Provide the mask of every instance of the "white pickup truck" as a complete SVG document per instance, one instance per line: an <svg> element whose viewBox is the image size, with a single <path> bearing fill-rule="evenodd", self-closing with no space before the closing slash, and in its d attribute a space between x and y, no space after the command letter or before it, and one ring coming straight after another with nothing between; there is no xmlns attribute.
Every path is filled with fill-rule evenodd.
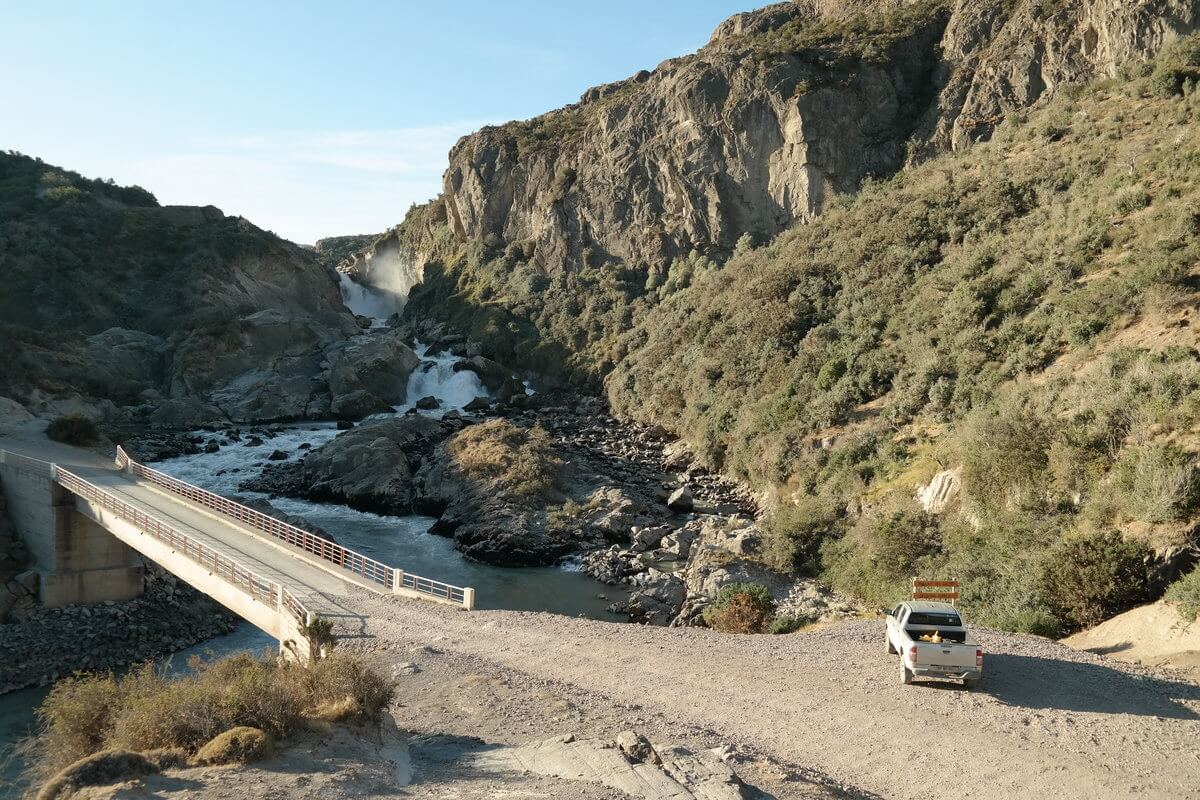
<svg viewBox="0 0 1200 800"><path fill-rule="evenodd" d="M962 680L964 687L971 688L977 685L982 676L983 664L983 653L978 644L970 638L956 608L948 603L910 601L901 603L887 614L886 627L887 653L900 655L901 676L904 684L911 684L915 676Z"/></svg>

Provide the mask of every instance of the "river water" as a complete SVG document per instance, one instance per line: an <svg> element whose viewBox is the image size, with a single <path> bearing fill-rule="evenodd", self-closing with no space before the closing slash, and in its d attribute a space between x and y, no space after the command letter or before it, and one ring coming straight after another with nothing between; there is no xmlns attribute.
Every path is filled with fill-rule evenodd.
<svg viewBox="0 0 1200 800"><path fill-rule="evenodd" d="M619 590L599 583L568 562L556 567L530 568L503 568L467 561L452 546L452 540L427 533L434 519L420 516L387 516L361 512L342 505L276 498L270 502L281 511L303 517L330 533L342 545L414 574L475 588L478 609L538 610L573 616L617 620L604 609L618 597ZM293 460L303 455L302 443L315 448L339 434L334 423L304 423L289 426L259 447L247 446L248 434L241 443L224 444L217 453L188 455L156 463L155 468L218 493L267 498L263 495L238 491L238 484L258 474L274 450L282 450ZM487 394L472 371L453 371L454 357L446 353L429 356L422 345L416 349L423 362L410 377L406 404L396 408L395 415L405 414L420 398L431 395L443 402L439 410L422 413L438 416ZM4 759L7 747L30 732L34 723L34 710L48 690L32 689L0 696L0 797L9 796L21 767L20 761ZM210 652L219 655L278 647L273 638L244 622L237 630L166 658L165 663L172 669L185 669L189 654ZM224 439L220 434L196 432L208 438Z"/></svg>

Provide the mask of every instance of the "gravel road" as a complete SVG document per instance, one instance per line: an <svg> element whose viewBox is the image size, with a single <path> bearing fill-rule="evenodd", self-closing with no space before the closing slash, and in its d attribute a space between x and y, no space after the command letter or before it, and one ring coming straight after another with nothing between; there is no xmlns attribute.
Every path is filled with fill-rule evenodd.
<svg viewBox="0 0 1200 800"><path fill-rule="evenodd" d="M371 638L346 644L382 655L421 643L493 666L498 675L515 673L571 686L600 707L621 704L639 707L679 725L709 731L723 740L886 798L971 797L1027 797L1042 793L1057 798L1200 798L1200 686L1175 674L1123 664L1034 637L979 631L986 656L983 686L969 692L956 685L930 682L901 686L896 658L885 655L882 621L856 621L816 631L783 636L730 636L703 629L664 629L517 612L463 612L418 601L364 596L360 605L369 609Z"/></svg>

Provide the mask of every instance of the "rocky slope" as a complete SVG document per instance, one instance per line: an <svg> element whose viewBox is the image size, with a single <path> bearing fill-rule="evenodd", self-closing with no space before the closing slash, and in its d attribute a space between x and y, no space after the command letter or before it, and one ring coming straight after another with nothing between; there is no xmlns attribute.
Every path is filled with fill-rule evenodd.
<svg viewBox="0 0 1200 800"><path fill-rule="evenodd" d="M668 60L627 79L588 90L576 104L531 120L482 130L461 140L451 151L443 192L450 227L460 239L496 246L518 243L544 269L618 264L645 272L695 250L726 257L744 233L764 241L795 222L816 216L835 195L854 191L865 176L890 175L906 163L910 146L927 154L985 139L1007 112L1030 106L1059 87L1115 74L1119 67L1147 59L1169 41L1198 27L1200 4L1187 0L1096 0L1068 3L928 0L893 2L783 2L727 20L697 54Z"/></svg>
<svg viewBox="0 0 1200 800"><path fill-rule="evenodd" d="M377 382L362 380L326 360L344 362L349 352L342 342L360 330L342 303L335 274L308 251L211 207L160 207L148 192L84 178L28 157L0 153L0 263L8 289L0 296L0 328L13 358L0 374L0 393L46 413L81 407L115 421L181 425L214 420L260 420L329 416L336 395L370 390Z"/></svg>

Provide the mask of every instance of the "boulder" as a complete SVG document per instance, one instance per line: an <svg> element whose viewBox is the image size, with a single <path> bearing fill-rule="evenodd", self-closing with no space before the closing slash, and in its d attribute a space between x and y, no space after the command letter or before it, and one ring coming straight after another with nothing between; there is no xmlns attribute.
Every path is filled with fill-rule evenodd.
<svg viewBox="0 0 1200 800"><path fill-rule="evenodd" d="M287 453L281 450L275 450L268 456L268 460L273 461L280 461L287 460L289 456Z"/></svg>
<svg viewBox="0 0 1200 800"><path fill-rule="evenodd" d="M434 396L430 395L421 398L414 403L416 409L425 410L435 410L440 407L441 401Z"/></svg>
<svg viewBox="0 0 1200 800"><path fill-rule="evenodd" d="M408 378L420 361L415 352L405 343L401 331L389 330L354 337L331 348L327 353L329 390L333 415L344 418L357 418L388 409L407 400Z"/></svg>
<svg viewBox="0 0 1200 800"><path fill-rule="evenodd" d="M453 366L454 371L471 371L477 374L481 382L488 390L501 397L506 397L516 394L524 395L524 384L514 376L511 370L499 363L482 356L477 355L457 361Z"/></svg>
<svg viewBox="0 0 1200 800"><path fill-rule="evenodd" d="M619 733L616 738L616 747L631 761L640 763L655 764L659 763L659 759L653 747L647 738L632 730L626 730Z"/></svg>
<svg viewBox="0 0 1200 800"><path fill-rule="evenodd" d="M333 397L331 401L330 411L332 415L340 421L344 420L349 421L362 419L373 414L390 412L393 407L375 395L365 390L358 390Z"/></svg>
<svg viewBox="0 0 1200 800"><path fill-rule="evenodd" d="M683 580L676 576L652 568L643 576L637 576L641 583L640 588L631 594L626 606L630 621L645 624L664 626L669 625L679 612L687 596L687 589Z"/></svg>
<svg viewBox="0 0 1200 800"><path fill-rule="evenodd" d="M382 513L405 514L412 512L415 489L410 459L415 463L446 435L446 430L439 421L420 416L412 416L365 423L334 438L321 447L309 451L303 462L303 479L308 485L305 495L310 499L343 502L355 508Z"/></svg>
<svg viewBox="0 0 1200 800"><path fill-rule="evenodd" d="M674 530L669 526L662 525L646 528L633 528L631 532L631 543L633 551L644 552L658 548L663 539Z"/></svg>
<svg viewBox="0 0 1200 800"><path fill-rule="evenodd" d="M491 406L491 401L483 397L476 397L462 407L463 412L476 413L487 411Z"/></svg>
<svg viewBox="0 0 1200 800"><path fill-rule="evenodd" d="M669 495L667 502L667 506L672 510L678 512L692 512L694 505L694 500L692 494L688 488L685 486L677 489Z"/></svg>

